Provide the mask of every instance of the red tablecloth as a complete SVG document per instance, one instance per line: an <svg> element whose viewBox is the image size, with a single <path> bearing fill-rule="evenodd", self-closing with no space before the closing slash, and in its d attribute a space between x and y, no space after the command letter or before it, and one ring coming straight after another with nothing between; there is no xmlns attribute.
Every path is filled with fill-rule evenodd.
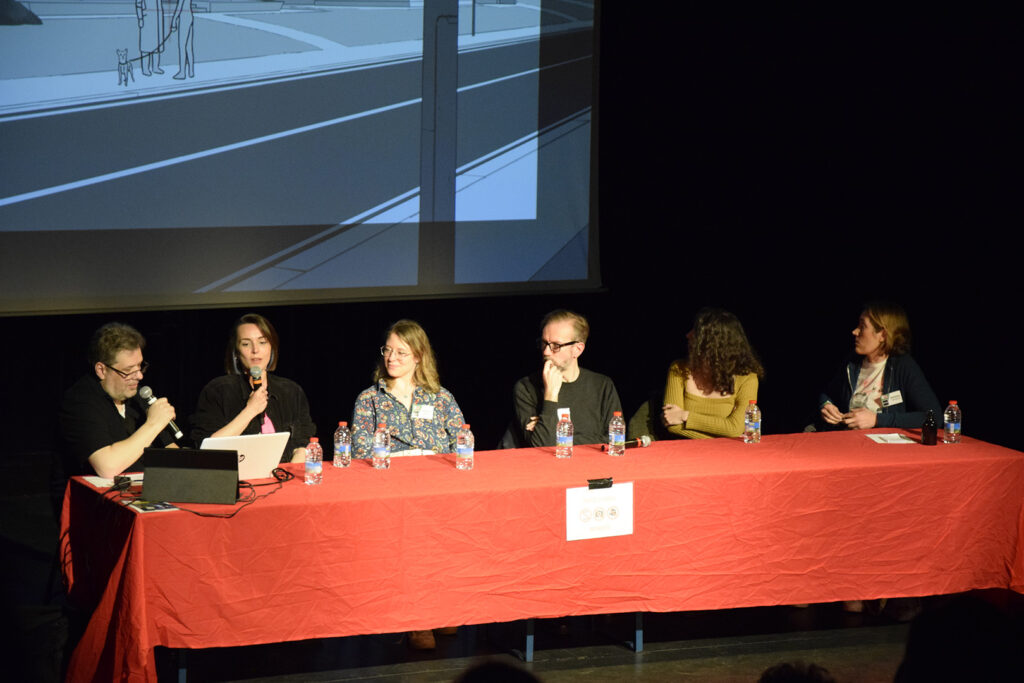
<svg viewBox="0 0 1024 683"><path fill-rule="evenodd" d="M395 458L390 471L377 471L359 460L346 470L325 466L322 486L305 486L300 476L230 519L201 518L180 510L139 515L106 500L82 479L69 484L62 522L67 536L72 599L99 603L70 664L71 679L155 680L153 647L207 648L554 616L637 611L675 611L951 593L975 588L1008 587L1024 593L1024 454L968 438L960 445L879 445L860 431L766 436L759 446L729 439L661 442L615 459L592 447L578 446L572 461L555 460L552 449L478 452L474 471L456 471L451 455ZM634 534L626 536L566 542L565 490L607 475L634 484ZM195 506L191 509L230 511L230 506Z"/></svg>

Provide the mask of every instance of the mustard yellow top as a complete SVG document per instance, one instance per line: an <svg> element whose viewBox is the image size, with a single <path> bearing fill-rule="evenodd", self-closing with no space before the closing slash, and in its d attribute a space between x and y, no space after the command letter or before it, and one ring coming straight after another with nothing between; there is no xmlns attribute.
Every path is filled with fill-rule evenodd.
<svg viewBox="0 0 1024 683"><path fill-rule="evenodd" d="M668 426L668 431L676 437L695 438L736 437L742 435L744 427L744 414L750 400L757 398L758 378L755 373L734 376L734 394L726 397L706 397L690 393L685 390L686 375L681 367L681 363L677 362L670 367L663 403L677 405L690 413L685 425Z"/></svg>

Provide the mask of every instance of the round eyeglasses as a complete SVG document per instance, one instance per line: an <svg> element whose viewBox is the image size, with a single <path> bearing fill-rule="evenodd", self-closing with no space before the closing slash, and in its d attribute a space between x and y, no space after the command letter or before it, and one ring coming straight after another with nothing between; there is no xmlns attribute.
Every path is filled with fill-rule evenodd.
<svg viewBox="0 0 1024 683"><path fill-rule="evenodd" d="M380 349L381 356L386 358L390 355L394 355L400 360L404 360L412 354L406 351L394 349L387 346L382 346Z"/></svg>

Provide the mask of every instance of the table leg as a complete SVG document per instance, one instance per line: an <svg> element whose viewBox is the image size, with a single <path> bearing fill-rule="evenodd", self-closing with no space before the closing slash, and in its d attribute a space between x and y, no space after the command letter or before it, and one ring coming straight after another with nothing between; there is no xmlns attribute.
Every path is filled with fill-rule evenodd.
<svg viewBox="0 0 1024 683"><path fill-rule="evenodd" d="M524 659L527 662L532 662L534 657L535 618L528 618L526 622L525 654Z"/></svg>
<svg viewBox="0 0 1024 683"><path fill-rule="evenodd" d="M634 652L643 652L643 612L636 612L635 614L634 631L635 629L633 647Z"/></svg>

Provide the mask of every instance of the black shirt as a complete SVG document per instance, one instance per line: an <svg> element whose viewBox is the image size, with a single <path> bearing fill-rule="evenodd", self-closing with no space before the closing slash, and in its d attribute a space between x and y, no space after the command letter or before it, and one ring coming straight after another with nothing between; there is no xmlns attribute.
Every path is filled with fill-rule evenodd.
<svg viewBox="0 0 1024 683"><path fill-rule="evenodd" d="M544 385L542 373L535 373L519 380L514 388L514 406L518 428L526 444L531 447L554 446L556 441L555 433L558 420L558 408L569 408L574 428L574 444L595 444L607 442L608 426L614 411L621 411L620 400L612 380L604 375L580 367L580 374L574 382L563 382L559 391L559 400L555 402L544 400ZM539 418L533 431L525 431L525 426L532 415Z"/></svg>
<svg viewBox="0 0 1024 683"><path fill-rule="evenodd" d="M211 380L203 389L198 400L196 413L192 418L192 438L197 446L206 438L229 423L245 406L252 391L247 375L224 375ZM307 399L301 387L291 380L268 373L269 398L266 411L277 432L291 432L289 440L282 457L282 462L289 462L294 449L305 447L311 437L316 435L316 427L311 418ZM260 434L262 426L262 415L249 422L242 434Z"/></svg>
<svg viewBox="0 0 1024 683"><path fill-rule="evenodd" d="M145 420L147 411L137 396L125 401L125 417L121 416L113 400L103 389L96 375L84 375L65 393L60 410L59 418L64 447L64 464L67 476L96 474L88 460L90 455L100 449L130 437ZM162 445L172 444L174 440L167 432L162 432L157 440ZM137 461L124 471L141 470L141 462Z"/></svg>

